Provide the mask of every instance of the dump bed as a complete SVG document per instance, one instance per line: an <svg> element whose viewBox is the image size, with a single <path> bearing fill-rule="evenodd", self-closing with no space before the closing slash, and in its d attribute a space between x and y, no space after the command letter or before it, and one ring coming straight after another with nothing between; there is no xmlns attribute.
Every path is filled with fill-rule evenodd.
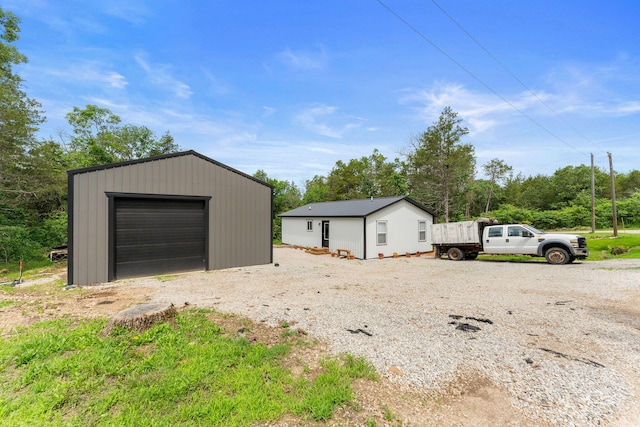
<svg viewBox="0 0 640 427"><path fill-rule="evenodd" d="M456 222L432 225L432 243L438 245L445 245L456 244L460 245L465 244L481 244L481 229L478 221L464 221L462 222Z"/></svg>

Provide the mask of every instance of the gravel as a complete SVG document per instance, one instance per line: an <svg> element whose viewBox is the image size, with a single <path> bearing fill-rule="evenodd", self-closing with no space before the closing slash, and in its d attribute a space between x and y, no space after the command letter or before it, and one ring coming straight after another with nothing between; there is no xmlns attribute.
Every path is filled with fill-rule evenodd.
<svg viewBox="0 0 640 427"><path fill-rule="evenodd" d="M149 278L126 281L131 285L149 287L153 301L215 308L220 311L237 313L274 326L286 321L327 342L332 350L366 357L384 377L406 385L438 390L469 372L478 373L509 393L512 405L532 419L565 426L637 423L640 405L636 396L640 375L640 260L617 260L554 266L535 260L528 262L470 261L457 262L421 257L361 261L312 255L290 248L274 248L274 264L186 274L161 279Z"/></svg>

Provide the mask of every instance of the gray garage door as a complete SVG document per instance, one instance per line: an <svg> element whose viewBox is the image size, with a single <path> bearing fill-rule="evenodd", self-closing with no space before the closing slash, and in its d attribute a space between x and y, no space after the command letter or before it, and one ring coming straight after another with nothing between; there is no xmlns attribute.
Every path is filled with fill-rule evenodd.
<svg viewBox="0 0 640 427"><path fill-rule="evenodd" d="M205 204L205 200L195 200L115 197L114 237L115 253L114 275L116 279L129 277L165 274L175 272L205 269L207 222Z"/></svg>

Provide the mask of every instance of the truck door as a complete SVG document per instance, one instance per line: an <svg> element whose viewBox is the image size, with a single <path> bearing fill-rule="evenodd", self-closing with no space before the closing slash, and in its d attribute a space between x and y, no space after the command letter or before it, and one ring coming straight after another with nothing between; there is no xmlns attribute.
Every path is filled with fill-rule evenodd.
<svg viewBox="0 0 640 427"><path fill-rule="evenodd" d="M535 254L537 249L538 243L537 239L533 237L530 237L531 233L527 233L525 228L517 225L507 226L506 253L515 254Z"/></svg>
<svg viewBox="0 0 640 427"><path fill-rule="evenodd" d="M500 225L494 226L486 227L483 232L483 251L487 253L500 254L507 253L506 238L504 231L504 226Z"/></svg>

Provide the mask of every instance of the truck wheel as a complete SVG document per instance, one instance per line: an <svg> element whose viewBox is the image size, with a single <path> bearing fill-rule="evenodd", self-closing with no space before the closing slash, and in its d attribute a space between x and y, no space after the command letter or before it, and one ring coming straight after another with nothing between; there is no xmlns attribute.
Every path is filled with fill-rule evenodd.
<svg viewBox="0 0 640 427"><path fill-rule="evenodd" d="M447 253L449 259L455 261L459 261L463 259L464 258L464 254L460 249L456 248L450 248Z"/></svg>
<svg viewBox="0 0 640 427"><path fill-rule="evenodd" d="M554 247L547 250L545 254L545 257L548 263L556 265L560 265L570 263L571 259L568 252L564 249L559 247Z"/></svg>

